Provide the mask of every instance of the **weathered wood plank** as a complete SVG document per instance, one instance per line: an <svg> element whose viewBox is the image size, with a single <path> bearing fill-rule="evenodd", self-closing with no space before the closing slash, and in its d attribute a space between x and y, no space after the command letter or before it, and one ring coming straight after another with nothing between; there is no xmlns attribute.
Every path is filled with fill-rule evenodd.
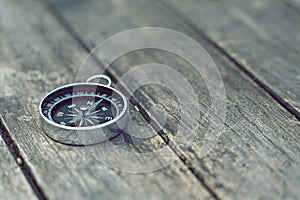
<svg viewBox="0 0 300 200"><path fill-rule="evenodd" d="M30 167L35 179L49 199L61 199L65 198L84 199L165 199L169 198L176 199L208 199L212 197L182 162L176 162L172 165L156 172L143 174L128 174L107 167L97 160L91 152L93 148L82 148L63 145L53 141L44 135L39 122L38 104L45 93L56 87L70 82L76 70L86 53L68 34L53 17L49 15L44 6L35 0L23 2L11 1L2 1L0 11L3 42L0 49L0 53L3 64L0 69L3 83L2 92L0 96L0 112L11 135L21 150L25 161ZM123 135L112 140L115 144L134 152L151 151L166 145L160 137L155 136L147 143L143 143L133 138L131 143L125 142ZM141 127L139 131L156 134L154 130ZM142 124L146 121L136 112L136 117ZM161 162L163 158L152 159L152 163ZM176 154L170 155L176 158Z"/></svg>
<svg viewBox="0 0 300 200"><path fill-rule="evenodd" d="M297 199L298 195L297 190L293 187L286 187L298 181L290 175L294 168L299 168L299 138L300 125L298 121L260 88L250 80L231 63L195 32L190 29L184 24L174 20L174 16L166 13L164 8L155 2L142 1L102 1L101 4L95 1L73 4L66 1L53 1L55 6L71 26L76 36L91 48L113 34L126 29L143 26L157 26L175 29L192 36L205 46L218 65L223 77L228 98L227 130L220 138L218 143L209 155L204 158L197 156L201 146L201 141L197 139L188 152L180 151L179 147L176 153L184 160L196 176L210 187L219 198L230 199L281 199L286 198ZM210 104L205 85L186 62L166 53L146 50L141 52L134 52L122 57L111 66L110 71L118 77L136 65L155 61L171 66L182 73L194 86L202 106L207 109ZM167 136L163 135L164 139L172 141L172 133L179 122L176 99L168 90L153 86L142 88L135 96L145 109L156 103L161 103L168 112L168 119L164 130ZM205 132L207 123L204 119L198 135ZM188 119L193 120L187 113Z"/></svg>
<svg viewBox="0 0 300 200"><path fill-rule="evenodd" d="M6 145L0 136L0 169L1 167L0 174L0 199L24 199L22 198L29 199L37 199L19 167L16 162L13 158ZM2 135L2 133L0 130L0 134Z"/></svg>
<svg viewBox="0 0 300 200"><path fill-rule="evenodd" d="M263 87L289 110L299 118L300 114L300 75L300 67L298 63L300 39L299 34L300 28L299 24L300 14L297 10L292 8L284 1L275 1L271 0L263 1L258 0L245 2L237 0L219 1L211 1L207 0L199 2L195 0L184 1L172 1L166 0L166 7L174 12L177 17L188 21L192 27L205 34L215 43L246 70L249 76L253 76L258 79L257 81Z"/></svg>
<svg viewBox="0 0 300 200"><path fill-rule="evenodd" d="M300 12L300 1L298 0L285 0L285 1L287 4L288 5L295 9L299 12Z"/></svg>

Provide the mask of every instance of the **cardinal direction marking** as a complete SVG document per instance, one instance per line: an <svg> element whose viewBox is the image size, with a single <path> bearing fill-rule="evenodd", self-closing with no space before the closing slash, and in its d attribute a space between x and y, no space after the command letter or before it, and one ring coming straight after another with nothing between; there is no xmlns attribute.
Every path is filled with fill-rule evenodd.
<svg viewBox="0 0 300 200"><path fill-rule="evenodd" d="M109 109L105 107L100 108L103 110L101 111L107 111Z"/></svg>
<svg viewBox="0 0 300 200"><path fill-rule="evenodd" d="M70 109L76 107L76 104L72 104L67 107Z"/></svg>
<svg viewBox="0 0 300 200"><path fill-rule="evenodd" d="M64 116L64 112L58 111L60 112L57 112L56 116L59 117L60 117Z"/></svg>
<svg viewBox="0 0 300 200"><path fill-rule="evenodd" d="M87 104L89 106L93 105L94 102L92 101L88 101Z"/></svg>
<svg viewBox="0 0 300 200"><path fill-rule="evenodd" d="M105 120L109 121L113 119L112 117L105 117Z"/></svg>

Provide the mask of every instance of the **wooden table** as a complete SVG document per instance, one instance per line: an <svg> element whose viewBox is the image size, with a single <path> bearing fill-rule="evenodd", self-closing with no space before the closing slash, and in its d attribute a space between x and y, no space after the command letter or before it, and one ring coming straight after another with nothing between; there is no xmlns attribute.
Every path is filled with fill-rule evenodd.
<svg viewBox="0 0 300 200"><path fill-rule="evenodd" d="M0 199L204 199L300 199L300 66L299 62L300 48L300 2L296 0L257 0L247 1L235 0L215 1L205 0L201 1L161 0L156 1L132 0L73 1L69 0L28 0L24 1L8 0L0 0L0 112L1 126L0 149L1 160ZM166 123L162 128L158 122L150 127L136 131L152 133L154 137L143 140L121 134L111 141L133 152L138 153L155 150L166 146L177 160L170 165L154 172L133 174L124 172L109 167L89 155L86 148L63 145L53 141L44 134L41 126L38 105L43 96L54 88L72 82L81 63L93 47L110 36L128 29L146 26L163 27L179 31L193 38L205 48L216 63L224 81L227 97L227 113L224 132L208 155L204 157L199 156L201 141L196 140L186 152L172 140L173 134L178 124L183 122L178 113L178 102L169 90L155 85L149 85L136 92L130 102L130 109L135 121L143 125L154 119L148 111L153 104L161 104L167 112ZM193 86L199 101L203 108L209 110L210 101L205 82L199 81L188 62L168 53L149 49L130 53L120 58L106 71L115 81L134 66L154 61L171 66L185 76ZM201 115L199 126L199 135L206 131L209 122L207 116ZM187 112L184 116L187 120L194 120Z"/></svg>

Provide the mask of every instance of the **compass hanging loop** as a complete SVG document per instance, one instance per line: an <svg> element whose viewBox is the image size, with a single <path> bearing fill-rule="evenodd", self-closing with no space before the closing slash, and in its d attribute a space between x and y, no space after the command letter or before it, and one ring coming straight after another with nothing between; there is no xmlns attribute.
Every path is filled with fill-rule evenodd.
<svg viewBox="0 0 300 200"><path fill-rule="evenodd" d="M90 82L97 79L101 80L102 79L106 80L107 82L106 86L111 86L112 81L111 80L108 76L104 75L96 75L89 77L86 81L86 82Z"/></svg>

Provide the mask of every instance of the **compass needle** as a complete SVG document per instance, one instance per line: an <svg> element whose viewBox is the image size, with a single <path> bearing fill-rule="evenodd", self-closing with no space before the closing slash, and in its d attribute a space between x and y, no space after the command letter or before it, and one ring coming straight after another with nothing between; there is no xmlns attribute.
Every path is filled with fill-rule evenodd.
<svg viewBox="0 0 300 200"><path fill-rule="evenodd" d="M94 115L98 113L99 115L103 115L103 113L99 113L99 112L102 112L102 110L99 110L95 111L91 113L90 114L90 115Z"/></svg>
<svg viewBox="0 0 300 200"><path fill-rule="evenodd" d="M100 99L100 100L96 102L92 105L90 106L87 112L88 113L89 113L95 109L103 100L104 99Z"/></svg>
<svg viewBox="0 0 300 200"><path fill-rule="evenodd" d="M67 122L67 124L72 124L79 120L82 116L80 116L82 115L78 116Z"/></svg>

